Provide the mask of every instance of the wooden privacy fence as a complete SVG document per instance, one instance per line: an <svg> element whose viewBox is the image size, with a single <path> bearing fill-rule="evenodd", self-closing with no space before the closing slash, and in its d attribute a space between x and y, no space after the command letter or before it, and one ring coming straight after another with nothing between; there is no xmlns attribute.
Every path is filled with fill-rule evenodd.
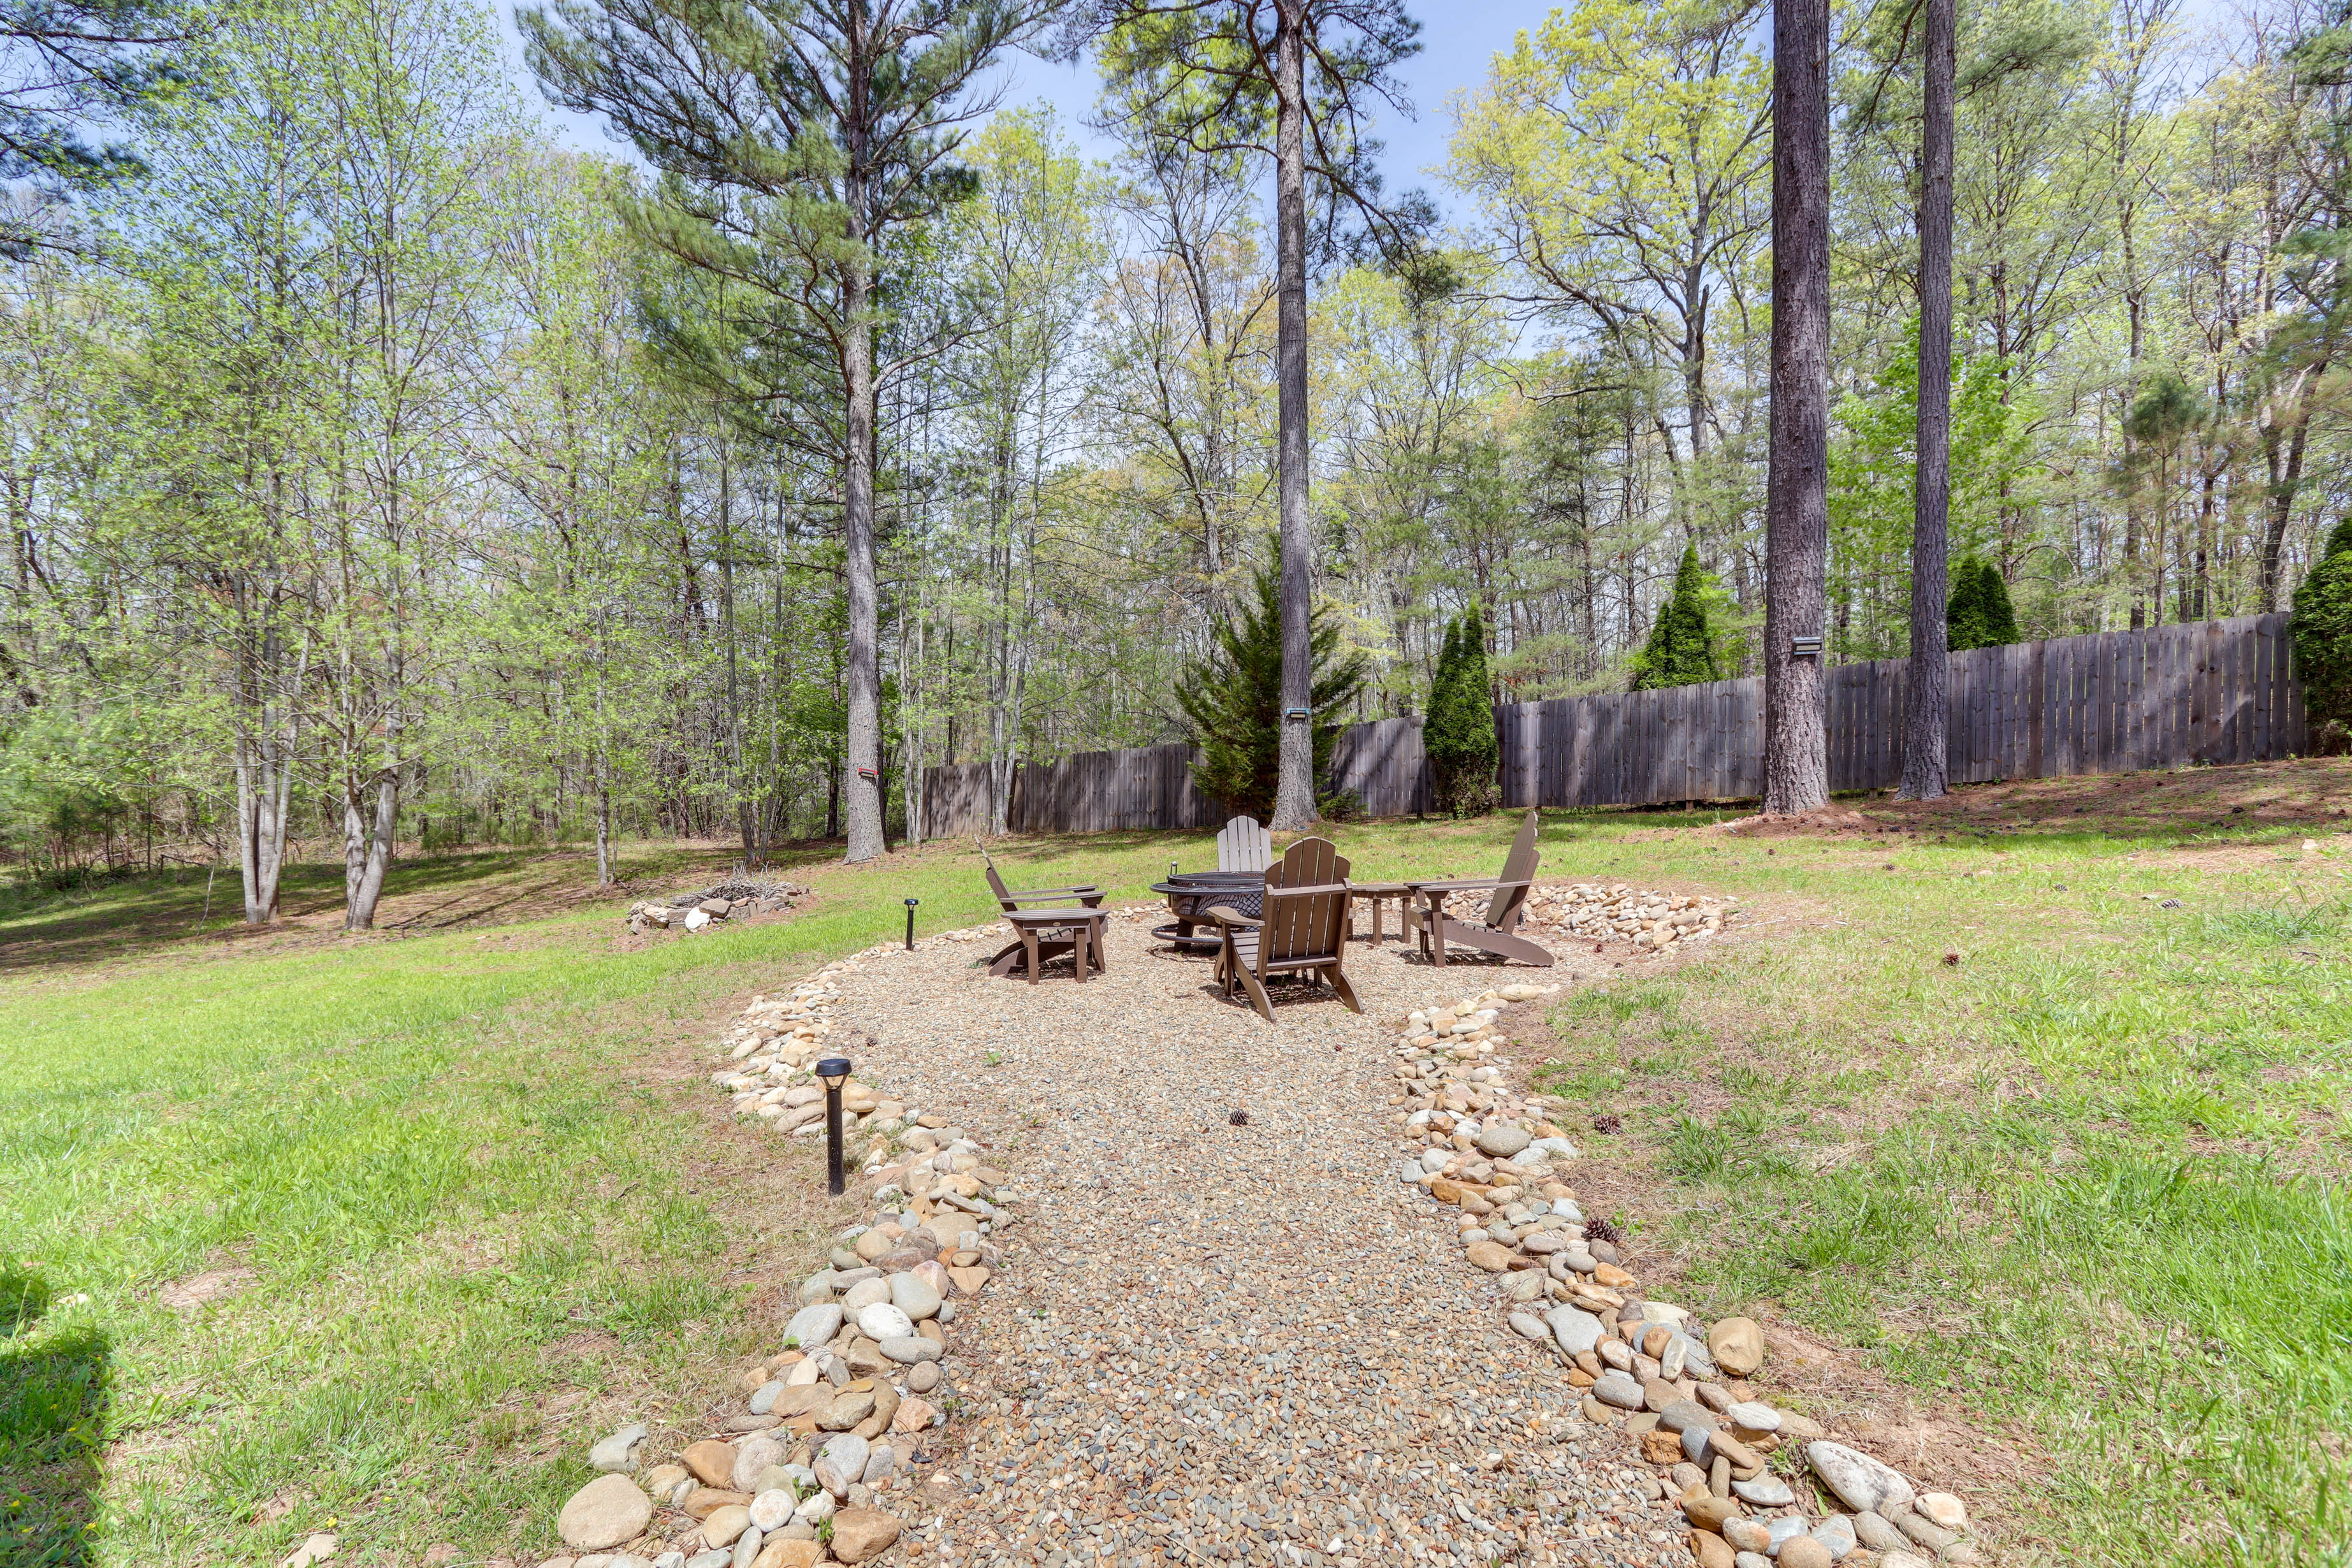
<svg viewBox="0 0 2352 1568"><path fill-rule="evenodd" d="M2291 755L2305 744L2301 693L2289 673L2287 616L2276 614L1966 650L1948 656L1948 768L1955 784L2267 760ZM1569 806L1753 797L1762 795L1763 691L1760 677L1654 690L1498 706L1496 710L1504 803ZM1834 666L1826 670L1829 784L1833 791L1894 787L1904 765L1905 659Z"/></svg>
<svg viewBox="0 0 2352 1568"><path fill-rule="evenodd" d="M2275 614L1969 650L1949 655L1948 773L1955 784L2270 760L2297 753L2306 743L2302 696L2289 671L2288 616ZM1505 805L1581 806L1758 797L1762 793L1762 680L1753 678L1654 690L1498 705L1499 782ZM1072 832L1212 826L1229 814L1191 783L1192 748L1179 745L1084 753L1017 770L1010 826L1015 832ZM1829 781L1832 791L1893 787L1901 778L1906 660L1882 660L1826 669ZM1431 808L1419 717L1355 724L1340 733L1331 756L1329 788L1356 791L1370 816L1402 816ZM976 763L925 770L926 832L934 837L986 831L987 764Z"/></svg>
<svg viewBox="0 0 2352 1568"><path fill-rule="evenodd" d="M1331 793L1353 791L1360 797L1364 814L1376 816L1405 816L1431 809L1428 775L1422 741L1423 719L1407 716L1349 726L1335 740L1328 769Z"/></svg>
<svg viewBox="0 0 2352 1568"><path fill-rule="evenodd" d="M1052 763L1023 763L1015 769L1008 814L1008 832L1082 833L1134 828L1188 828L1219 825L1229 816L1192 782L1196 748L1178 744L1076 753ZM989 830L990 782L986 762L925 768L923 790L925 833L933 838L984 833Z"/></svg>

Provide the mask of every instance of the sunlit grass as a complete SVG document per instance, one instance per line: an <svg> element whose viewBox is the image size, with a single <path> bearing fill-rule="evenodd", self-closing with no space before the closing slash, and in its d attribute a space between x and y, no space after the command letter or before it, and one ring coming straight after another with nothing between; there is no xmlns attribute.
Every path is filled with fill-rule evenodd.
<svg viewBox="0 0 2352 1568"><path fill-rule="evenodd" d="M2014 1507L2010 1545L2026 1562L2340 1564L2347 1560L2346 1422L2352 1410L2352 1247L2344 1205L2346 1068L2352 1066L2352 952L2346 944L2347 857L2306 858L2295 831L2212 835L2188 852L2076 833L2004 836L1999 844L1785 841L1722 857L1713 884L1801 900L1807 916L1702 963L1624 980L1555 1008L1550 1084L1639 1130L1660 1179L1660 1216L1692 1263L1688 1287L1717 1312L1760 1300L1829 1342L1858 1348L1927 1405L1992 1428L2007 1424L2052 1458ZM1658 853L1651 881L1691 860ZM1691 1049L1693 1030L1712 1031L1715 1048Z"/></svg>
<svg viewBox="0 0 2352 1568"><path fill-rule="evenodd" d="M184 873L0 902L0 1439L11 1485L71 1526L26 1562L267 1563L333 1518L352 1557L410 1560L444 1540L470 1558L544 1553L586 1443L621 1410L694 1409L739 1343L746 1265L814 1247L816 1210L751 1234L701 1121L638 1064L828 957L901 938L904 897L919 898L919 933L973 923L994 913L971 846L947 842L842 868L819 847L779 865L816 894L791 921L618 944L622 899L546 912L499 899L509 879L590 880L585 857L455 856L399 866L394 887L457 924L270 947L222 939L236 891ZM2352 1268L2339 1195L2347 1054L2345 861L2291 857L2299 834L2220 836L2210 865L2167 830L1827 843L1657 833L1728 814L1546 814L1545 876L1740 895L1760 934L1675 967L1639 966L1561 999L1550 1086L1625 1121L1601 1158L1644 1158L1704 1306L1771 1299L1786 1315L1985 1424L2013 1423L2057 1459L2013 1536L2054 1562L2326 1562L2339 1542ZM1169 867L1211 864L1210 834L1129 833L992 845L1014 886L1090 880L1136 900ZM1509 815L1461 823L1345 825L1331 831L1360 878L1493 873L1516 824ZM730 857L631 846L624 868L646 893L714 879ZM161 1289L213 1272L232 1281L204 1305L171 1308ZM103 1435L94 1495L74 1444ZM302 898L331 895L332 867L305 868Z"/></svg>

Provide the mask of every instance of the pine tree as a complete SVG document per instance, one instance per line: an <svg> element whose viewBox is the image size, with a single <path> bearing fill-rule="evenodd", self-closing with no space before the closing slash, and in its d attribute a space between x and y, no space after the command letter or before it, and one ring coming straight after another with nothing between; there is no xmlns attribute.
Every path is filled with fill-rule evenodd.
<svg viewBox="0 0 2352 1568"><path fill-rule="evenodd" d="M1947 647L1952 652L1985 646L1986 612L1983 601L1983 584L1977 557L1970 555L1963 559L1951 574L1951 591L1946 608Z"/></svg>
<svg viewBox="0 0 2352 1568"><path fill-rule="evenodd" d="M2004 646L2023 640L2006 584L1996 565L1991 561L1982 561L1979 568L1979 584L1978 597L1981 611L1984 637L1979 646Z"/></svg>
<svg viewBox="0 0 2352 1568"><path fill-rule="evenodd" d="M1948 645L1952 651L2014 643L2022 640L2012 605L2004 582L1994 563L1973 555L1965 558L1952 572L1952 589L1947 610Z"/></svg>
<svg viewBox="0 0 2352 1568"><path fill-rule="evenodd" d="M1213 656L1178 681L1177 697L1203 753L1192 774L1202 791L1238 811L1264 819L1271 815L1276 796L1282 719L1282 656L1280 584L1275 572L1257 571L1252 597L1218 627ZM1316 777L1323 778L1341 724L1320 718L1344 708L1363 689L1370 671L1360 653L1339 658L1339 629L1319 605L1310 622L1313 709L1318 717L1310 725Z"/></svg>
<svg viewBox="0 0 2352 1568"><path fill-rule="evenodd" d="M1772 21L1772 164L1769 416L1765 506L1764 812L1796 816L1828 804L1824 659L1793 654L1798 637L1822 637L1826 626L1830 236L1832 226L1830 131L1831 7L1827 0L1774 0Z"/></svg>
<svg viewBox="0 0 2352 1568"><path fill-rule="evenodd" d="M1495 726L1482 620L1475 605L1449 627L1445 647L1433 682L1423 738L1435 804L1455 816L1489 810L1494 803L1499 750Z"/></svg>
<svg viewBox="0 0 2352 1568"><path fill-rule="evenodd" d="M1001 54L1032 37L1057 8L1047 0L549 0L517 10L529 62L551 97L573 111L603 115L661 174L650 195L622 203L624 215L648 247L726 285L720 320L656 321L654 337L667 359L781 446L806 444L838 475L846 616L847 861L874 859L885 846L876 464L883 384L905 362L877 345L889 316L915 289L921 230L977 193L978 176L955 157Z"/></svg>
<svg viewBox="0 0 2352 1568"><path fill-rule="evenodd" d="M1287 701L1306 700L1312 678L1312 531L1309 510L1308 253L1322 237L1309 235L1322 215L1345 203L1394 233L1394 218L1376 209L1380 178L1369 163L1378 145L1360 132L1376 103L1402 106L1402 88L1391 68L1419 50L1419 24L1397 0L1094 0L1074 9L1073 39L1097 37L1117 114L1144 126L1160 141L1226 153L1253 149L1270 157L1275 192L1277 407L1276 481L1282 605L1290 654ZM1286 748L1275 827L1301 828L1316 820L1315 787L1324 766L1319 752L1311 760L1294 737Z"/></svg>
<svg viewBox="0 0 2352 1568"><path fill-rule="evenodd" d="M2306 711L2318 751L2328 752L2343 750L2347 727L2352 727L2352 519L2346 519L2330 533L2326 552L2295 590L2290 624L2295 668L2305 689Z"/></svg>
<svg viewBox="0 0 2352 1568"><path fill-rule="evenodd" d="M1659 616L1645 647L1635 661L1633 690L1643 690L1721 679L1705 604L1706 580L1695 545L1688 545L1679 565L1673 593Z"/></svg>

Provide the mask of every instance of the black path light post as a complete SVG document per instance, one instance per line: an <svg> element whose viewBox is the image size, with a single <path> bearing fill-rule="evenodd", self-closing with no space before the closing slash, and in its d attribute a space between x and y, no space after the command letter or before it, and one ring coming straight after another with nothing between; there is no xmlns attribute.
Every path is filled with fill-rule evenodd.
<svg viewBox="0 0 2352 1568"><path fill-rule="evenodd" d="M919 898L908 897L903 901L907 910L905 946L907 951L913 951L914 926L917 908L920 901Z"/></svg>
<svg viewBox="0 0 2352 1568"><path fill-rule="evenodd" d="M843 1162L843 1116L842 1088L852 1069L851 1060L842 1058L827 1058L815 1064L814 1072L825 1086L828 1156L828 1193L839 1196L845 1189Z"/></svg>

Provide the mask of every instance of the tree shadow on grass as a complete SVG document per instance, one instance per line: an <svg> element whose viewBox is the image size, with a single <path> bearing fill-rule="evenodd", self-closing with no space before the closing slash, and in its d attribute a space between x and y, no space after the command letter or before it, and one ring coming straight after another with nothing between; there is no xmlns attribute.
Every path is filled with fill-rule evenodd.
<svg viewBox="0 0 2352 1568"><path fill-rule="evenodd" d="M44 1333L37 1326L48 1305L48 1292L37 1275L0 1262L0 1568L76 1568L95 1559L94 1530L110 1368L107 1341L94 1327Z"/></svg>

